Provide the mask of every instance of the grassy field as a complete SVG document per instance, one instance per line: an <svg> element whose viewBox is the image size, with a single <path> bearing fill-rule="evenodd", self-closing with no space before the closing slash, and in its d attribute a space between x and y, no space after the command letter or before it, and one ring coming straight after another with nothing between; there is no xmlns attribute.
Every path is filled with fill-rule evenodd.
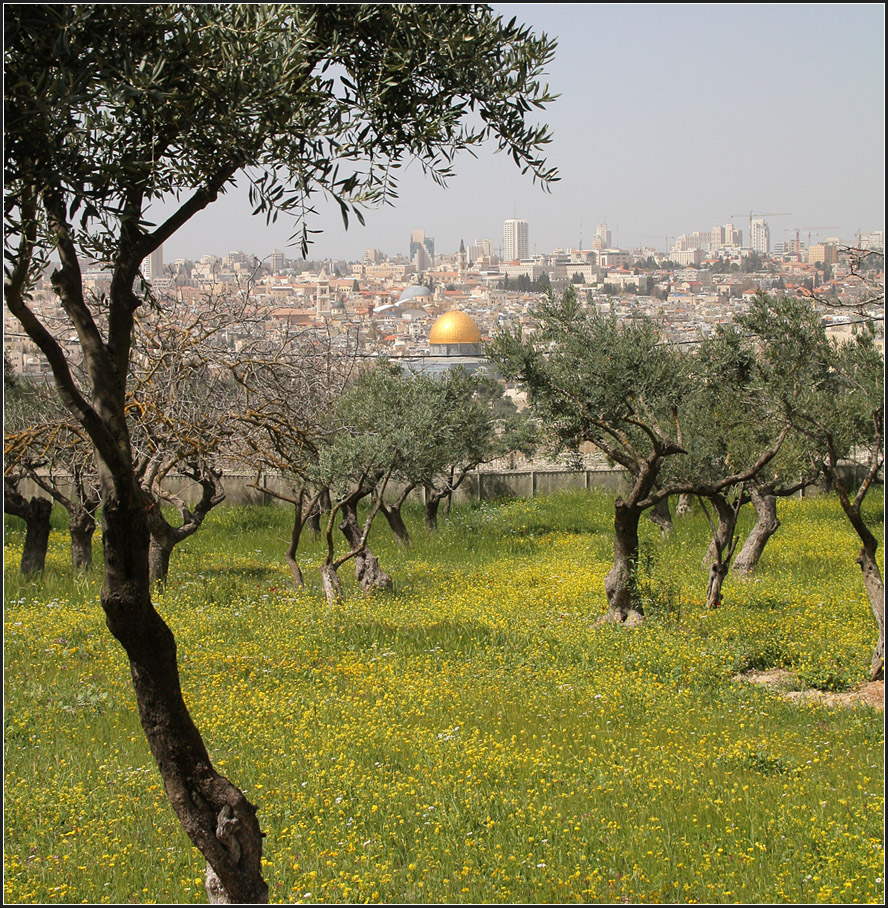
<svg viewBox="0 0 888 908"><path fill-rule="evenodd" d="M786 667L805 685L840 691L866 678L876 632L855 559L857 544L834 499L781 502L782 527L767 548L755 582L726 581L724 608L705 612L707 524L701 514L682 519L666 543L645 519L642 578L649 620L637 630L594 624L605 609L603 581L612 557L612 503L604 494L579 494L455 509L434 538L422 532L419 512L407 511L415 546L400 552L381 519L370 542L397 584L393 592L366 598L357 592L350 564L341 570L349 598L340 608L327 608L319 586L320 544L308 539L302 556L310 589L291 591L283 558L291 516L286 509L217 508L199 534L174 551L169 586L156 603L177 636L185 696L215 761L259 806L272 902L883 902L883 713L794 702L734 676L751 668ZM123 652L104 627L97 596L101 578L73 579L65 528L53 531L46 574L28 583L17 575L23 532L10 520L5 534L5 902L205 902L202 860L180 828L166 799L139 725ZM881 539L882 500L868 509Z"/></svg>

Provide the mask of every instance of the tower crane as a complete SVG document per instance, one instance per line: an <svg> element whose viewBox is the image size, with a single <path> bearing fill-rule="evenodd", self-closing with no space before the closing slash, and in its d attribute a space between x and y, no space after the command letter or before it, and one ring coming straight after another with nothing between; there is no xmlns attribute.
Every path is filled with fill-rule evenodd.
<svg viewBox="0 0 888 908"><path fill-rule="evenodd" d="M810 250L811 243L811 239L812 233L819 231L830 230L836 230L840 228L836 225L831 225L823 227L813 227L801 228L802 231L807 231L808 235L808 247Z"/></svg>
<svg viewBox="0 0 888 908"><path fill-rule="evenodd" d="M666 243L665 253L668 254L669 252L669 241L676 238L674 236L666 235L647 235L643 238L649 238L664 239Z"/></svg>
<svg viewBox="0 0 888 908"><path fill-rule="evenodd" d="M738 214L734 214L730 215L733 226L733 218L748 215L748 228L749 232L747 238L748 242L751 242L752 231L751 226L753 217L766 217L787 216L791 216L791 213L782 213L764 212L749 210L751 211Z"/></svg>

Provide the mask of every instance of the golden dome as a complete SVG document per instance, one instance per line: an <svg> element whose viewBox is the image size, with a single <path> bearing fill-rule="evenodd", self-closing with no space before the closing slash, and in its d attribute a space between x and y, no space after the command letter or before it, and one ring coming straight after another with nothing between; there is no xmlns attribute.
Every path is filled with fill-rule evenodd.
<svg viewBox="0 0 888 908"><path fill-rule="evenodd" d="M429 340L430 344L481 344L481 335L478 327L472 318L462 311L452 310L439 317L430 330Z"/></svg>

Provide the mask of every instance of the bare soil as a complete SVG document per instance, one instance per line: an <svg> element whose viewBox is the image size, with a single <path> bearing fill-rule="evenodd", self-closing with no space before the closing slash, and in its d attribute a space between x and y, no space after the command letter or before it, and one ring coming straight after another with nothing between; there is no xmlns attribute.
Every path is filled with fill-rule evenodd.
<svg viewBox="0 0 888 908"><path fill-rule="evenodd" d="M819 701L827 705L849 708L860 705L864 705L884 710L884 681L866 682L852 690L843 692L827 692L814 689L800 689L798 678L791 672L785 669L770 669L765 671L752 671L735 676L737 680L761 684L776 692L787 700L799 702Z"/></svg>

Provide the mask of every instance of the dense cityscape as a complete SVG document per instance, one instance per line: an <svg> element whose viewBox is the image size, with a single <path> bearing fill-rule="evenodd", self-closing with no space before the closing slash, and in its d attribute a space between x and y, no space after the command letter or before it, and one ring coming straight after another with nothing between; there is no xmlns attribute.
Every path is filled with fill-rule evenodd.
<svg viewBox="0 0 888 908"><path fill-rule="evenodd" d="M523 219L506 219L501 240L478 238L455 251L441 252L423 229L414 229L406 239L404 251L394 255L369 247L360 262L295 260L276 249L263 259L242 251L165 262L162 247L143 263L142 272L154 295L199 307L209 292L247 294L266 320L266 331L322 329L335 338L356 338L365 355L386 355L420 371L436 371L458 362L472 370L480 360L481 344L503 327L533 330L532 308L549 289L559 295L571 283L588 304L623 319L646 314L657 321L667 341L692 344L732 318L758 291L791 295L806 294L824 303L824 318L833 333L848 334L856 321L854 306L873 297L883 278L884 230L861 232L851 239L795 231L787 242L771 243L768 221L751 213L746 224L752 242L744 245L744 231L732 223L676 237L666 253L653 248L615 249L607 224L599 224L587 247L530 256L530 225ZM49 368L7 310L4 327L4 348L15 372L35 376ZM34 305L51 320L59 304L49 281L49 268L34 292ZM84 288L96 296L109 292L110 272L98 262L83 272ZM454 311L469 316L455 332L451 319L432 330L437 320Z"/></svg>

